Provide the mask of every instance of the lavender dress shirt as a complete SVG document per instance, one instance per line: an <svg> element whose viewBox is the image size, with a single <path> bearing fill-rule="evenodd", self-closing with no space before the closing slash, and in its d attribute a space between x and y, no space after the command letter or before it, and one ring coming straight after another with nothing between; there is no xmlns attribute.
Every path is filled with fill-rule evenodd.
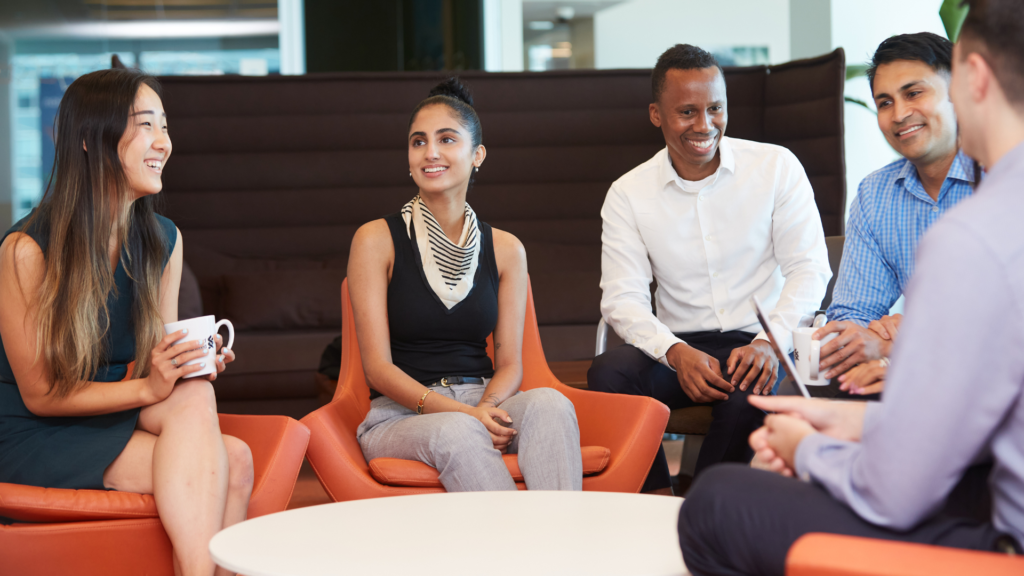
<svg viewBox="0 0 1024 576"><path fill-rule="evenodd" d="M895 346L883 401L867 406L861 443L842 442L821 434L810 435L798 446L795 469L802 478L816 481L868 522L898 530L908 530L937 512L968 466L980 459L992 456L995 464L990 478L994 527L1024 541L1024 282L1024 146L1020 144L994 166L973 197L964 200L926 233L919 247L917 270L908 287L905 319Z"/></svg>

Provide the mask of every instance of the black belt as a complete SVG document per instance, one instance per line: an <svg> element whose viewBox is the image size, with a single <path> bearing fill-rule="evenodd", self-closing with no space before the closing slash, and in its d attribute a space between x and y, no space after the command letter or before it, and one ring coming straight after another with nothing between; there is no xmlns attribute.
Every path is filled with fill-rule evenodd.
<svg viewBox="0 0 1024 576"><path fill-rule="evenodd" d="M430 387L434 387L438 386L447 387L458 384L485 384L484 378L480 377L462 377L454 376L452 377L445 377L435 382L423 384L425 386Z"/></svg>

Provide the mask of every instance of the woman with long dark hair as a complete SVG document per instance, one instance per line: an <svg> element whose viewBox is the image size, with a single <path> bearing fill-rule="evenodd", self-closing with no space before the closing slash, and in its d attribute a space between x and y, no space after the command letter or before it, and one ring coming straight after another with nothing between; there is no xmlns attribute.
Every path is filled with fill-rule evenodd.
<svg viewBox="0 0 1024 576"><path fill-rule="evenodd" d="M517 488L500 454L517 453L527 488L545 490L581 490L582 468L578 425L573 405L555 389L538 388L517 394L523 378L522 344L527 294L527 264L524 246L512 235L479 222L465 199L473 176L485 159L481 125L466 89L454 78L438 85L413 111L407 138L410 175L420 191L400 212L362 226L354 237L348 269L349 286L363 367L374 397L368 415L356 433L366 458L391 457L422 461L436 468L446 491L513 490ZM486 338L494 333L494 364L486 353Z"/></svg>
<svg viewBox="0 0 1024 576"><path fill-rule="evenodd" d="M172 150L158 82L151 77L133 70L104 70L82 76L70 85L57 112L55 173L39 208L4 234L0 252L0 482L73 489L110 489L154 495L162 523L174 548L175 573L208 576L216 571L207 546L214 533L245 518L252 485L252 459L243 441L220 434L213 389L208 379L188 377L205 366L184 364L203 355L196 340L173 345L187 335L182 331L164 336L163 324L177 321L177 301L182 265L182 239L173 222L154 213L154 196L162 190L161 175ZM211 380L234 358L233 352L223 349Z"/></svg>

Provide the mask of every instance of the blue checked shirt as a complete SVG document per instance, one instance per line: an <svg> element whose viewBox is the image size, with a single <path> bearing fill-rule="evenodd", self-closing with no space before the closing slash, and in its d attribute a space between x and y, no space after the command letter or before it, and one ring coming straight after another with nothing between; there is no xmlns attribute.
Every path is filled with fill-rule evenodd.
<svg viewBox="0 0 1024 576"><path fill-rule="evenodd" d="M827 313L829 320L849 320L864 326L886 314L904 291L914 271L916 247L923 234L946 212L971 194L974 178L973 161L960 150L952 164L936 201L927 194L914 166L907 159L900 159L869 175L861 183L851 207L840 270L834 288L832 302Z"/></svg>

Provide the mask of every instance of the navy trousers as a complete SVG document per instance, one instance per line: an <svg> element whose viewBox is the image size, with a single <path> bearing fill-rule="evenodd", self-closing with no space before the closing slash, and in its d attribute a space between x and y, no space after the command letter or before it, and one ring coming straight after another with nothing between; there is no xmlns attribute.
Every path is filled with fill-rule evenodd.
<svg viewBox="0 0 1024 576"><path fill-rule="evenodd" d="M636 347L626 344L608 351L596 358L588 372L588 389L597 391L653 397L673 409L699 405L684 393L674 371L652 359ZM737 388L726 401L711 402L713 420L697 459L695 475L699 475L708 466L721 462L749 462L754 455L748 444L748 436L763 423L764 413L747 402L749 391L741 391ZM712 331L676 334L687 344L717 359L724 373L727 366L727 360L733 349L750 344L756 334L737 331L724 332ZM660 448L641 491L646 492L671 486L668 464L663 450Z"/></svg>
<svg viewBox="0 0 1024 576"><path fill-rule="evenodd" d="M784 575L787 553L794 542L806 533L820 532L979 550L1020 550L1019 544L993 527L990 520L990 502L986 481L991 465L980 465L969 469L940 512L907 531L899 532L869 523L818 485L735 464L724 464L711 468L694 482L681 509L678 526L680 543L685 564L694 576Z"/></svg>

